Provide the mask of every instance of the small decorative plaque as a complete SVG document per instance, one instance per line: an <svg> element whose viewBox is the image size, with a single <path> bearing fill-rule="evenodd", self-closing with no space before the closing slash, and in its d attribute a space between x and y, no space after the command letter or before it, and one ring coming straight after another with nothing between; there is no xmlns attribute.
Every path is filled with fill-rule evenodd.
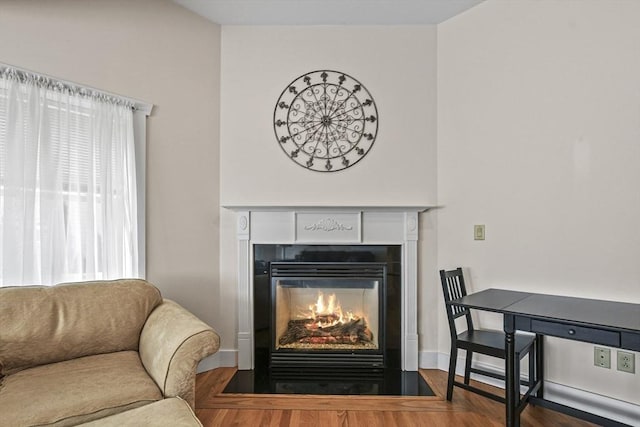
<svg viewBox="0 0 640 427"><path fill-rule="evenodd" d="M348 213L298 212L295 217L296 237L296 242L324 243L322 242L357 243L361 242L361 212Z"/></svg>

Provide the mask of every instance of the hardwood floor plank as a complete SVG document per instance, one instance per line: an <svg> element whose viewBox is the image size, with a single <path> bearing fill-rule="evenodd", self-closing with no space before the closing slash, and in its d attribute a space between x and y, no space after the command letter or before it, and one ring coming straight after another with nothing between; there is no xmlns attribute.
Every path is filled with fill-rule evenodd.
<svg viewBox="0 0 640 427"><path fill-rule="evenodd" d="M237 370L236 368L217 368L217 369L204 372L197 375L196 396L196 401L199 402L205 401L210 396L214 396L222 393L226 385L231 379Z"/></svg>
<svg viewBox="0 0 640 427"><path fill-rule="evenodd" d="M363 411L377 410L394 411L423 411L428 403L430 411L448 411L452 410L451 406L442 399L426 398L380 397L370 398L359 396L343 396L337 397L297 395L217 395L201 403L201 408L213 409L218 408L269 409L289 409Z"/></svg>

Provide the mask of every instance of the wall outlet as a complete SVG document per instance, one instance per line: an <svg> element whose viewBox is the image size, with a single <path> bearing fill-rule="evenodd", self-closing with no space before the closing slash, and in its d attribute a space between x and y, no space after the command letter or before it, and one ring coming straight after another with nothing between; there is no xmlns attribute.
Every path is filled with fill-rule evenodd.
<svg viewBox="0 0 640 427"><path fill-rule="evenodd" d="M634 374L635 372L635 354L630 352L622 351L617 351L617 370Z"/></svg>
<svg viewBox="0 0 640 427"><path fill-rule="evenodd" d="M610 369L611 365L611 350L607 348L599 347L594 347L594 365L600 367Z"/></svg>
<svg viewBox="0 0 640 427"><path fill-rule="evenodd" d="M485 240L485 225L474 225L474 240Z"/></svg>

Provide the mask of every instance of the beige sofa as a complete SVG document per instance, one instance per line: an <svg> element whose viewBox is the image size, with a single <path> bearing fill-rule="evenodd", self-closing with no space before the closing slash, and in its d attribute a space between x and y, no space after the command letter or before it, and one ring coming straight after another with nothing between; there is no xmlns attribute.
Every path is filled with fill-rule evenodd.
<svg viewBox="0 0 640 427"><path fill-rule="evenodd" d="M174 302L163 299L158 289L144 280L130 279L57 285L53 287L20 287L0 288L0 418L0 426L76 425L133 409L167 398L180 397L193 408L195 393L195 374L199 360L218 351L220 339L214 330Z"/></svg>

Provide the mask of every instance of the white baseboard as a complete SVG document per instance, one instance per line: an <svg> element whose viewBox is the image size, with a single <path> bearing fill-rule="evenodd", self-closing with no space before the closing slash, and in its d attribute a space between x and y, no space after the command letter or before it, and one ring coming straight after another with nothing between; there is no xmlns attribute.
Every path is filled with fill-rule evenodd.
<svg viewBox="0 0 640 427"><path fill-rule="evenodd" d="M636 427L640 426L640 405L635 405L631 403L615 399L605 396L556 383L545 381L544 385L545 389L545 398L564 405L586 411Z"/></svg>
<svg viewBox="0 0 640 427"><path fill-rule="evenodd" d="M217 353L202 360L198 366L197 371L198 373L214 369L221 367L233 367L237 366L237 357L238 351L234 349L220 349Z"/></svg>
<svg viewBox="0 0 640 427"><path fill-rule="evenodd" d="M419 353L419 367L422 369L441 369L439 366L439 362L438 358L440 353L436 352L429 352L423 351Z"/></svg>
<svg viewBox="0 0 640 427"><path fill-rule="evenodd" d="M627 402L553 382L545 381L545 398L558 403L618 421L633 426L640 426L640 406ZM449 354L437 352L423 352L419 353L420 369L437 369L447 372L449 363ZM504 383L496 379L472 374L472 378L478 381L504 389ZM473 362L473 366L499 373L503 367L480 362L480 363ZM464 375L465 358L459 356L456 366L456 374ZM460 352L463 356L465 352Z"/></svg>

